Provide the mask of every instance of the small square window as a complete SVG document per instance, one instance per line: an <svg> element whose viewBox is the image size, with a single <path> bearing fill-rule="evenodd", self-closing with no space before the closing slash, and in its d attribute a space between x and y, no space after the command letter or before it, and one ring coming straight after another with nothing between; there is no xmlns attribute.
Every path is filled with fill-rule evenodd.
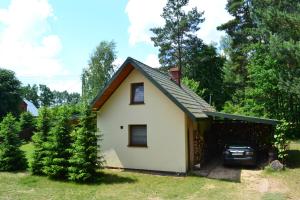
<svg viewBox="0 0 300 200"><path fill-rule="evenodd" d="M134 104L143 104L144 102L144 83L135 83L131 84L131 102L129 103Z"/></svg>
<svg viewBox="0 0 300 200"><path fill-rule="evenodd" d="M147 125L130 125L129 128L129 146L143 147L147 147Z"/></svg>

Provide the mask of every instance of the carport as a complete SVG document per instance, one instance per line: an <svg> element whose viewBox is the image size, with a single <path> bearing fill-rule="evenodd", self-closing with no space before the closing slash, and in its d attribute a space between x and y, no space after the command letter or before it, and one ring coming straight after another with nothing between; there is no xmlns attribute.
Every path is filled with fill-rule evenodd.
<svg viewBox="0 0 300 200"><path fill-rule="evenodd" d="M237 142L246 144L257 147L260 163L264 163L268 158L268 153L272 146L272 143L275 127L278 122L277 120L254 117L218 112L205 112L206 115L209 116L209 120L199 122L199 126L205 127L202 143L200 165L195 165L193 170L195 174L211 178L228 180L231 181L240 182L241 174L241 168L227 168L222 166L222 152L225 144L228 144Z"/></svg>
<svg viewBox="0 0 300 200"><path fill-rule="evenodd" d="M212 159L216 159L221 157L223 148L225 144L241 143L253 146L257 148L259 155L259 159L262 161L268 158L268 153L272 146L272 141L277 120L254 117L232 114L223 113L219 112L204 112L212 119L210 127L205 131L204 136L204 141L202 163L204 164Z"/></svg>

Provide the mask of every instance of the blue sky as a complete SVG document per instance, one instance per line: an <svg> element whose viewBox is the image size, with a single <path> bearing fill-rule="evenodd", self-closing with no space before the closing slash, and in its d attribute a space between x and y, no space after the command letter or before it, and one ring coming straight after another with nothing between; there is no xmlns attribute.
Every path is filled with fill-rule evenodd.
<svg viewBox="0 0 300 200"><path fill-rule="evenodd" d="M51 89L80 92L81 85L80 76L82 69L87 66L90 55L102 40L115 41L117 46L117 59L115 63L118 67L129 55L154 67L158 67L157 50L151 42L149 28L163 25L163 21L160 15L167 0L116 0L112 1L102 0L77 1L65 0L0 0L0 67L10 69L16 72L18 78L25 84L47 84ZM186 9L196 6L200 10L204 10L206 20L198 34L206 43L218 42L223 33L216 31L216 26L227 21L230 17L225 10L226 0L190 0L190 4Z"/></svg>

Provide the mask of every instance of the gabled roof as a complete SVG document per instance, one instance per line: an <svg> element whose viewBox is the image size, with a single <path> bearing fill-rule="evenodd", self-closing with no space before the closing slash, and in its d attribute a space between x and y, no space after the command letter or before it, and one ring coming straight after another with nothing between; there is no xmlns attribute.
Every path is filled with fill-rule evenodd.
<svg viewBox="0 0 300 200"><path fill-rule="evenodd" d="M93 110L99 110L106 101L131 72L134 68L140 72L162 92L184 112L194 120L201 118L206 118L208 117L205 111L212 112L216 110L200 97L187 87L182 84L181 83L181 87L171 80L169 75L165 74L138 61L132 58L128 57L119 69L113 76L109 82L103 90L99 92L96 98L93 100L92 105Z"/></svg>
<svg viewBox="0 0 300 200"><path fill-rule="evenodd" d="M38 110L35 105L31 102L24 98L23 100L27 105L27 110L26 111L30 113L34 116L36 116L34 117L38 116Z"/></svg>

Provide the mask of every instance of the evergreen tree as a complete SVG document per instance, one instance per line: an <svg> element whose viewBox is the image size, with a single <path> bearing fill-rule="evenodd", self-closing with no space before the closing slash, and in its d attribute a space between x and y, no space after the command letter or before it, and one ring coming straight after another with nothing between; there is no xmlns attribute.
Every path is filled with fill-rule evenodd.
<svg viewBox="0 0 300 200"><path fill-rule="evenodd" d="M231 93L237 91L238 95L242 96L245 88L247 86L248 74L247 66L248 62L247 56L249 55L250 50L249 45L258 40L252 33L251 35L251 30L257 26L257 23L253 15L253 0L228 0L226 7L227 10L234 18L216 28L219 30L225 31L228 35L227 37L230 41L230 47L226 49L229 56L226 66L232 73L228 74L228 77L225 73L225 81L228 82L228 78L230 80L234 79L234 82L230 81Z"/></svg>
<svg viewBox="0 0 300 200"><path fill-rule="evenodd" d="M44 164L44 160L46 156L46 151L45 144L46 144L50 129L51 125L51 118L52 120L51 112L48 108L44 107L43 107L39 110L39 114L37 120L36 131L33 136L32 140L34 147L33 155L32 159L30 163L30 169L33 174L40 175L44 174L43 172Z"/></svg>
<svg viewBox="0 0 300 200"><path fill-rule="evenodd" d="M43 164L44 164L43 171L46 175L52 178L56 178L63 179L67 177L67 174L69 165L68 161L70 157L71 135L70 137L71 127L71 120L70 122L71 114L70 109L66 106L62 106L54 109L53 112L53 122L50 129L48 138L45 144L46 151L46 155Z"/></svg>
<svg viewBox="0 0 300 200"><path fill-rule="evenodd" d="M91 109L87 106L83 106L79 123L75 129L72 134L74 138L74 143L72 144L71 153L72 155L69 161L70 165L68 169L69 173L69 179L73 181L80 182L84 182L88 181L92 179L96 173L96 169L100 167L99 166L97 160L97 148L96 125L96 120L95 116L91 111Z"/></svg>
<svg viewBox="0 0 300 200"><path fill-rule="evenodd" d="M18 136L18 134L19 128L17 124L18 124L16 120L11 113L10 113L6 115L6 116L0 124L0 171L13 171L26 169L27 163L24 152L20 150L21 142Z"/></svg>
<svg viewBox="0 0 300 200"><path fill-rule="evenodd" d="M300 50L299 46L300 42L300 2L291 0L282 1L270 0L232 0L227 2L232 8L236 8L237 13L233 21L229 21L226 26L232 25L228 33L231 38L231 52L239 52L242 45L243 57L246 61L244 66L247 71L245 85L244 89L235 93L232 98L232 102L227 102L224 110L258 116L263 116L271 118L283 119L293 123L293 126L298 127L297 133L299 133L300 123L300 77ZM231 63L227 63L227 66L232 65L226 69L226 75L235 74L232 70L234 55L229 53ZM237 36L243 36L243 39ZM237 47L232 44L237 44ZM248 16L246 20L245 16Z"/></svg>
<svg viewBox="0 0 300 200"><path fill-rule="evenodd" d="M178 66L181 72L183 67L187 65L188 61L187 55L191 44L196 40L202 42L199 38L197 38L196 34L199 29L199 24L203 22L205 18L202 18L203 12L198 12L197 8L194 8L186 13L183 9L188 3L188 0L169 0L164 8L162 16L165 21L165 25L161 27L149 29L154 33L154 36L150 38L154 42L154 46L159 47L159 60L163 67L174 66Z"/></svg>
<svg viewBox="0 0 300 200"><path fill-rule="evenodd" d="M20 138L26 140L24 141L28 141L30 140L33 133L35 129L36 123L36 121L32 114L28 112L22 112L19 119L20 132L19 134Z"/></svg>

